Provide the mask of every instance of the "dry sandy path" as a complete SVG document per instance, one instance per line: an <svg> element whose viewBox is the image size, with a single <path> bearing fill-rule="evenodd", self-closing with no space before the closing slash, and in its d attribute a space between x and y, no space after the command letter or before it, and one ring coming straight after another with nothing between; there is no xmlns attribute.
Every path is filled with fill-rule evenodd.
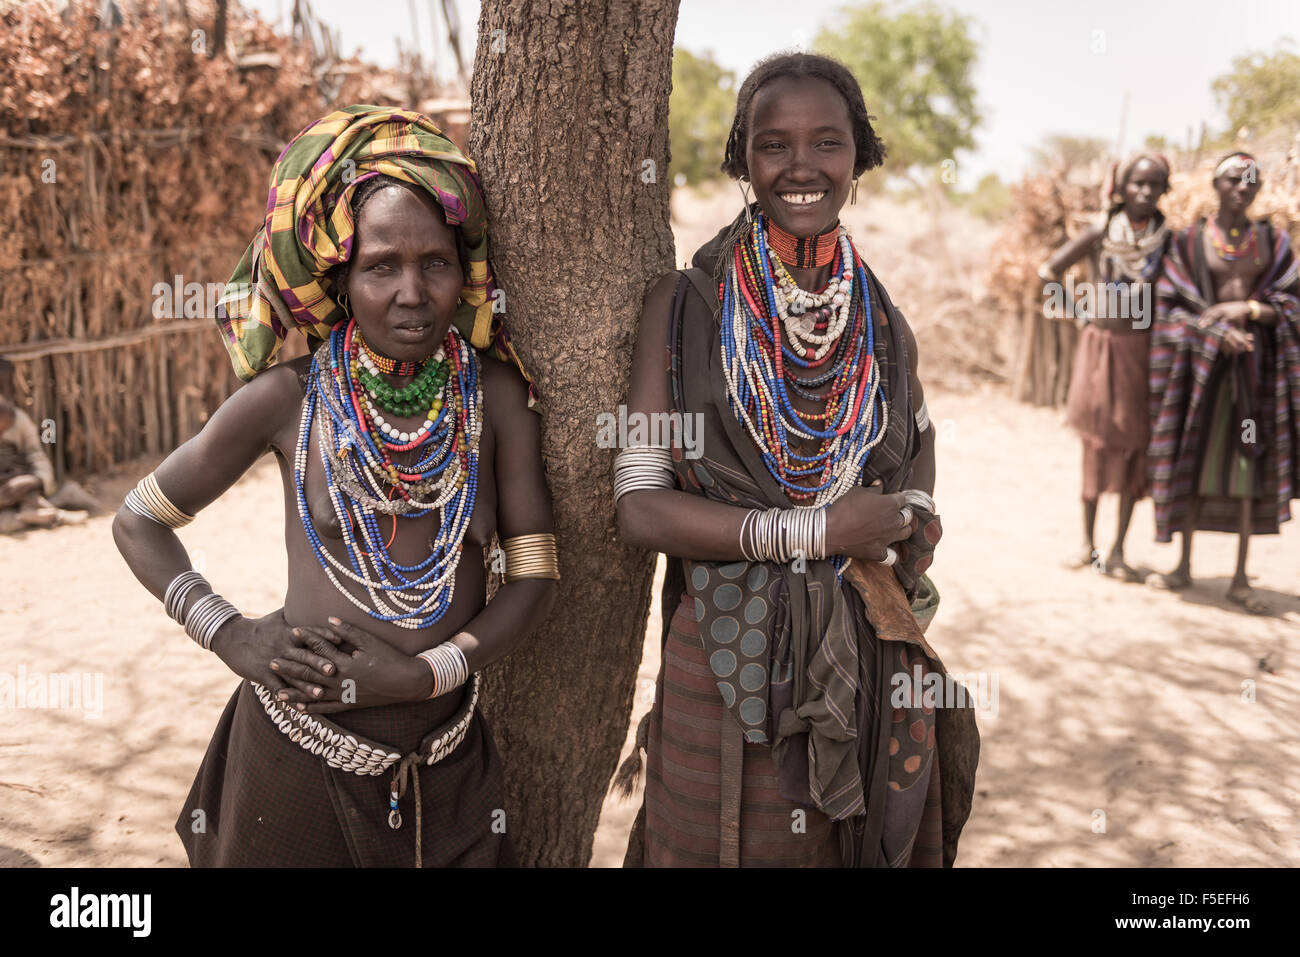
<svg viewBox="0 0 1300 957"><path fill-rule="evenodd" d="M996 712L980 717L983 745L977 797L958 860L962 865L1300 865L1300 732L1300 527L1287 525L1282 536L1257 540L1249 562L1262 592L1284 615L1255 619L1222 602L1235 545L1229 535L1203 535L1193 558L1198 587L1182 597L1059 567L1077 539L1078 446L1057 411L1025 408L989 391L966 395L936 392L930 400L940 442L939 503L946 531L932 572L943 598L930 638L952 672L983 672L997 683ZM109 515L80 526L0 540L0 677L55 673L102 674L102 700L83 699L81 708L0 708L0 865L184 865L173 823L234 681L218 660L195 649L133 578L112 546ZM268 457L180 535L213 582L248 613L265 613L280 604L286 578L279 479ZM607 802L592 864L617 866L639 795L633 803ZM1175 548L1151 543L1151 505L1142 503L1134 519L1129 559L1162 568L1172 564ZM633 722L648 708L658 661L654 639L641 670ZM1105 502L1100 523L1104 544L1113 525L1113 503ZM127 482L105 482L100 491L119 500ZM1253 683L1254 701L1243 700L1243 682Z"/></svg>

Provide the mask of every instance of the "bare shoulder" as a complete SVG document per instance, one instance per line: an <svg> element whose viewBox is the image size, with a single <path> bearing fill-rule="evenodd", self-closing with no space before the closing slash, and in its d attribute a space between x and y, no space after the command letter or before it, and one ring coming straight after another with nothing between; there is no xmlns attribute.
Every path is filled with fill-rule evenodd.
<svg viewBox="0 0 1300 957"><path fill-rule="evenodd" d="M489 355L480 353L481 380L486 414L498 429L508 431L512 422L517 424L523 416L535 415L528 408L528 384L515 366Z"/></svg>
<svg viewBox="0 0 1300 957"><path fill-rule="evenodd" d="M308 355L273 365L242 386L235 394L240 397L244 417L254 417L261 423L269 443L283 447L284 443L292 441L292 436L285 437L290 427L296 432L302 401L306 393L312 358Z"/></svg>
<svg viewBox="0 0 1300 957"><path fill-rule="evenodd" d="M218 407L198 433L174 451L156 470L157 478L178 506L193 514L216 499L265 453L274 449L285 455L292 441L288 429L296 435L298 415L301 410L306 369L303 360L294 360L271 367L240 387Z"/></svg>
<svg viewBox="0 0 1300 957"><path fill-rule="evenodd" d="M641 343L658 347L664 340L668 329L673 300L680 277L679 272L669 272L648 285L639 325L639 338Z"/></svg>
<svg viewBox="0 0 1300 957"><path fill-rule="evenodd" d="M253 416L261 417L268 425L272 422L278 423L291 410L296 411L305 392L309 357L305 357L272 366L236 388L220 409L238 414L242 418Z"/></svg>
<svg viewBox="0 0 1300 957"><path fill-rule="evenodd" d="M313 356L305 355L270 367L248 383L246 387L258 384L268 399L291 399L299 401L305 396Z"/></svg>
<svg viewBox="0 0 1300 957"><path fill-rule="evenodd" d="M645 299L647 305L653 302L658 302L666 305L670 304L677 285L681 278L681 274L677 271L672 271L661 276L650 284Z"/></svg>
<svg viewBox="0 0 1300 957"><path fill-rule="evenodd" d="M681 274L675 271L663 275L649 284L643 303L642 322L660 322L666 327L673 299Z"/></svg>

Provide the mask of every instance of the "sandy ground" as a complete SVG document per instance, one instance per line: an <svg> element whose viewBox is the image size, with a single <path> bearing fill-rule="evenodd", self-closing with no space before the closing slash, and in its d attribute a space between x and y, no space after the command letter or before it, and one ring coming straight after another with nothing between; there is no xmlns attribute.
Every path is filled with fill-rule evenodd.
<svg viewBox="0 0 1300 957"><path fill-rule="evenodd" d="M936 392L930 400L940 442L938 501L946 531L933 573L943 601L929 636L951 671L981 673L998 692L980 719L983 742L977 797L959 854L962 865L1300 865L1300 736L1295 715L1300 712L1300 527L1286 525L1283 536L1258 539L1250 555L1257 586L1282 614L1268 619L1247 616L1222 601L1234 558L1234 538L1209 533L1199 538L1193 560L1198 586L1182 597L1059 567L1077 540L1078 446L1056 411L1025 408L989 389L971 394ZM0 540L0 574L5 597L0 613L0 679L56 673L98 675L103 687L70 707L0 708L0 865L184 865L184 855L172 827L218 716L235 684L220 662L194 648L135 581L113 547L107 514L86 524ZM281 498L273 459L267 458L180 534L197 564L249 614L275 608L285 588ZM591 860L597 866L618 866L639 795L630 803L608 800ZM1151 505L1141 504L1134 519L1129 559L1165 569L1176 559L1174 546L1153 545ZM650 706L657 663L658 614L652 615L631 725ZM1100 523L1106 544L1114 522L1113 502L1104 501ZM120 496L128 483L99 483L100 494Z"/></svg>
<svg viewBox="0 0 1300 957"><path fill-rule="evenodd" d="M973 673L990 694L980 719L983 747L974 808L959 851L960 865L1098 866L1300 865L1300 596L1300 521L1253 545L1249 567L1278 616L1253 618L1222 600L1234 564L1235 537L1207 533L1196 540L1194 590L1179 596L1060 567L1079 542L1079 446L1057 410L1025 408L956 366L954 348L996 368L1008 353L1005 331L989 333L971 311L959 348L948 342L952 326L926 320L944 308L960 322L962 295L975 303L992 228L949 211L947 253L935 253L930 222L919 209L865 196L844 214L858 244L916 329L939 448L938 503L946 531L931 572L943 599L929 636L951 672ZM197 650L134 579L111 542L111 514L78 526L0 539L0 690L53 674L90 675L74 707L0 706L0 865L180 866L186 862L173 826L222 708L237 683L218 660ZM282 497L274 460L267 457L180 534L196 565L247 614L265 614L280 605L285 590ZM737 203L729 188L709 194L674 193L674 223L681 262L735 212ZM640 793L627 803L607 799L591 864L618 866ZM1150 502L1135 511L1129 560L1165 570L1176 562L1175 546L1154 544ZM654 607L624 754L629 753L634 726L651 704L658 666L659 611ZM117 479L86 483L107 502L117 503L150 462ZM1114 501L1102 501L1099 547L1108 548L1115 524Z"/></svg>

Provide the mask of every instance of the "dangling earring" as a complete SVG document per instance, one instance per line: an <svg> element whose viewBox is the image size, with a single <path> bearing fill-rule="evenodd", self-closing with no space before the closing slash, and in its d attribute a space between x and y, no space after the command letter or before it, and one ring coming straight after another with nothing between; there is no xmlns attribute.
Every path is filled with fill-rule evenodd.
<svg viewBox="0 0 1300 957"><path fill-rule="evenodd" d="M851 205L856 205L856 197L858 182L859 181L855 178L852 183L851 194Z"/></svg>
<svg viewBox="0 0 1300 957"><path fill-rule="evenodd" d="M741 177L737 185L741 189L747 223L751 224L753 223L751 208L752 200L748 194L748 187L746 178Z"/></svg>
<svg viewBox="0 0 1300 957"><path fill-rule="evenodd" d="M351 319L350 305L350 301L345 291L340 291L340 292L337 298L338 304L344 311L347 318Z"/></svg>

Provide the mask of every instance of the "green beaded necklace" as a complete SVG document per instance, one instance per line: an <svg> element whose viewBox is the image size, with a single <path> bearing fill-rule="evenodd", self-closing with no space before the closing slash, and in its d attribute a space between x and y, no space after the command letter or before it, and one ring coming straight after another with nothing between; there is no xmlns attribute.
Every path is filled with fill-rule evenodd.
<svg viewBox="0 0 1300 957"><path fill-rule="evenodd" d="M421 414L429 408L432 400L441 394L449 374L448 364L444 361L426 363L407 385L399 388L389 384L382 377L359 365L356 371L358 380L367 391L372 399L383 411L402 416Z"/></svg>

